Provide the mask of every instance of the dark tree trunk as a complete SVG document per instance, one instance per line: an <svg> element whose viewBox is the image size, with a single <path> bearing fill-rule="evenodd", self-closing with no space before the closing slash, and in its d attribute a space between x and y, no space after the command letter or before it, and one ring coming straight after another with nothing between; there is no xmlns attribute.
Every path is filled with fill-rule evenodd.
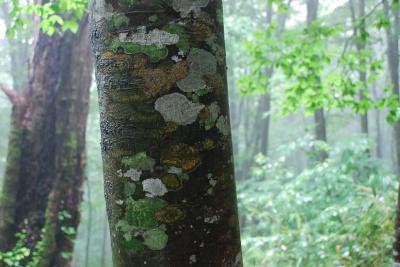
<svg viewBox="0 0 400 267"><path fill-rule="evenodd" d="M47 204L45 230L43 241L44 245L40 266L44 267L51 266L66 266L70 264L73 248L73 242L80 220L80 204L82 200L82 186L85 179L85 168L86 164L85 147L86 124L88 114L89 92L91 83L92 67L91 53L88 28L88 21L87 17L82 20L79 34L65 33L62 39L62 46L60 52L60 62L63 67L60 78L56 101L55 141L55 178L54 185Z"/></svg>
<svg viewBox="0 0 400 267"><path fill-rule="evenodd" d="M5 188L9 190L3 190L0 196L0 215L4 217L0 221L0 235L0 252L2 248L2 244L6 244L8 239L9 240L13 239L14 233L2 231L4 229L13 224L13 219L15 216L15 202L14 200L16 192L18 189L18 180L14 178L19 176L19 167L18 162L20 158L21 150L21 130L19 126L21 122L24 103L24 99L15 92L27 87L28 81L27 71L26 71L28 59L28 39L24 44L19 40L7 40L9 50L10 62L10 75L12 78L13 88L10 89L1 84L0 86L2 90L10 90L7 94L12 102L13 106L12 106L10 130L8 144L7 160L6 163L3 183ZM9 20L8 16L9 12L8 5L4 3L0 5L1 17L8 28L9 25Z"/></svg>
<svg viewBox="0 0 400 267"><path fill-rule="evenodd" d="M92 38L96 59L96 74L99 92L106 201L110 226L114 267L136 266L162 267L171 266L242 266L232 153L230 134L221 0L128 1L96 0L92 4Z"/></svg>
<svg viewBox="0 0 400 267"><path fill-rule="evenodd" d="M79 35L66 34L62 37L58 35L50 37L41 32L36 39L29 84L28 89L19 95L20 101L14 101L14 110L17 118L10 136L10 142L15 143L10 146L6 172L0 204L0 247L2 251L11 249L15 243L14 234L26 230L28 237L25 245L34 251L38 242L42 240L41 259L40 266L68 266L70 258L66 257L72 250L74 235L66 233L76 229L79 222L79 205L81 201L81 186L84 175L84 140L88 98L92 69L86 22Z"/></svg>

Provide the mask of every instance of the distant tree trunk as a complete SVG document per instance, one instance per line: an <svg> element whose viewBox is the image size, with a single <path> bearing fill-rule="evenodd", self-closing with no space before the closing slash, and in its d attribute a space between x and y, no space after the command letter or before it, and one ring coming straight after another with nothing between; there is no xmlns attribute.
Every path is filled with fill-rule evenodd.
<svg viewBox="0 0 400 267"><path fill-rule="evenodd" d="M106 255L107 249L106 251L107 246L108 236L108 225L106 221L105 220L103 228L102 243L102 250L100 263L100 267L106 267ZM105 215L104 217L106 217Z"/></svg>
<svg viewBox="0 0 400 267"><path fill-rule="evenodd" d="M10 138L13 143L9 148L9 154L0 203L0 250L5 251L11 249L15 242L14 235L21 231L26 231L28 235L25 245L34 251L38 241L42 242L40 267L67 266L70 260L69 254L73 247L74 230L79 224L79 205L81 201L81 187L85 164L85 133L88 99L92 68L86 21L79 35L66 34L62 37L58 35L50 37L40 32L35 46L30 80L28 89L16 95L13 101L13 107L15 118Z"/></svg>
<svg viewBox="0 0 400 267"><path fill-rule="evenodd" d="M271 105L271 94L270 90L266 87L266 92L260 96L258 103L258 108L254 124L255 127L252 128L252 131L258 132L259 134L255 143L256 146L254 150L255 154L261 153L268 156L269 144L270 113ZM273 6L272 2L268 2L267 15L266 19L267 21L267 27L271 26L272 21L273 17ZM267 78L271 78L273 76L274 68L267 68L264 70L264 74Z"/></svg>
<svg viewBox="0 0 400 267"><path fill-rule="evenodd" d="M10 75L12 79L13 84L12 89L20 92L26 88L28 84L28 72L29 50L30 45L29 40L29 36L25 36L29 30L21 30L23 35L16 39L7 39L9 53L10 59ZM6 28L10 26L9 17L10 11L7 3L0 4L0 9L1 17L5 23Z"/></svg>
<svg viewBox="0 0 400 267"><path fill-rule="evenodd" d="M367 77L366 71L361 67L366 65L366 60L363 55L363 53L366 49L366 41L363 39L366 38L365 12L365 0L359 0L358 11L358 19L355 10L354 0L349 0L349 7L350 5L352 19L354 36L356 39L356 47L359 58L359 64L361 68L359 71L359 81L363 84L364 88L361 89L359 93L360 100L365 99L365 94L363 90L368 90ZM369 129L368 116L368 112L360 115L360 124L362 133L368 136L369 132L368 127Z"/></svg>
<svg viewBox="0 0 400 267"><path fill-rule="evenodd" d="M266 92L260 97L258 105L258 111L256 115L255 124L253 129L260 132L260 136L258 137L260 142L256 142L255 154L261 153L268 156L269 147L271 115L269 114L271 111L271 89L266 87ZM278 22L277 37L279 39L285 28L286 20L287 16L287 12L278 15ZM271 25L273 17L273 7L272 2L269 1L267 11L267 25ZM274 74L274 67L269 67L265 69L265 76L271 79ZM291 4L292 0L289 0L287 4L288 4L289 9Z"/></svg>
<svg viewBox="0 0 400 267"><path fill-rule="evenodd" d="M65 33L62 39L62 46L60 52L60 62L63 67L60 78L56 101L56 107L55 136L56 140L55 169L55 178L54 185L47 204L45 230L43 239L44 247L40 267L61 266L68 266L72 258L73 242L80 220L80 204L82 200L82 186L85 179L85 169L86 165L85 144L86 126L88 114L89 92L91 83L92 65L88 26L88 19L86 16L81 22L79 34ZM60 220L60 214L67 214L66 218Z"/></svg>
<svg viewBox="0 0 400 267"><path fill-rule="evenodd" d="M314 112L315 134L315 139L319 141L327 142L327 141L326 121L324 107L320 108ZM318 12L319 0L307 0L307 26L310 27L314 21L316 21L318 17ZM323 162L328 156L326 152L324 151L318 150L319 158Z"/></svg>
<svg viewBox="0 0 400 267"><path fill-rule="evenodd" d="M391 7L388 0L383 0L384 12L385 16L391 19L392 25L386 29L386 31L388 48L387 49L388 64L390 75L391 82L393 86L392 93L399 98L400 94L399 75L399 41L398 41L400 30L400 18L398 6L394 6L399 4L399 0L393 0ZM400 263L400 188L399 190L396 218L395 225L395 230L393 248L393 262L394 266L398 266ZM397 177L400 178L400 121L397 121L394 125L394 134L395 144Z"/></svg>
<svg viewBox="0 0 400 267"><path fill-rule="evenodd" d="M12 103L11 121L9 134L7 158L4 175L3 186L8 190L3 190L0 195L0 251L2 250L9 240L13 239L15 233L2 230L6 228L14 223L12 218L15 218L15 195L18 185L18 180L14 178L19 176L19 168L18 163L21 153L20 149L21 145L21 131L19 125L20 125L23 111L23 106L25 105L23 97L17 93L27 86L27 77L22 76L28 73L21 73L25 66L27 66L28 56L26 56L28 49L28 45L23 46L21 43L16 40L7 40L11 62L10 69L10 74L12 78L13 88L8 88L5 84L0 84L0 89L8 96ZM4 2L0 7L2 18L4 20L7 27L9 26L9 20L8 16L9 12L8 5Z"/></svg>
<svg viewBox="0 0 400 267"><path fill-rule="evenodd" d="M383 142L381 120L381 113L380 109L376 109L375 112L376 141L376 154L377 158L383 158L383 149L382 144ZM374 84L372 90L375 100L378 101L379 97L376 86L376 84Z"/></svg>
<svg viewBox="0 0 400 267"><path fill-rule="evenodd" d="M94 0L92 4L92 42L96 58L96 73L100 102L102 141L106 199L111 236L114 267L139 266L159 267L176 266L242 266L230 132L221 0L126 1Z"/></svg>

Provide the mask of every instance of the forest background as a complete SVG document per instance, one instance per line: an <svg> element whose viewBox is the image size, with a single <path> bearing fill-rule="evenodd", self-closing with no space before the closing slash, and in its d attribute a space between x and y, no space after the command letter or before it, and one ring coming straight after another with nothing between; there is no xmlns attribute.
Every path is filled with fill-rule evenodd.
<svg viewBox="0 0 400 267"><path fill-rule="evenodd" d="M235 155L237 185L245 266L317 266L374 266L388 266L391 260L393 233L396 209L398 163L396 145L400 140L400 135L394 130L398 116L398 106L390 58L390 37L399 38L398 2L370 0L309 1L224 0L224 13L232 129ZM87 126L87 163L84 201L82 205L82 220L76 232L75 250L72 257L74 266L111 266L110 242L104 202L97 93L93 83L90 92L90 108ZM0 25L0 50L3 56L0 62L0 81L11 86L12 76L27 77L27 60L17 71L11 67L10 51L29 46L32 38L28 30L15 35L12 42L7 34L6 25L7 18L3 15ZM6 160L11 110L10 102L6 96L0 94L0 173L4 173ZM14 46L18 41L24 46Z"/></svg>

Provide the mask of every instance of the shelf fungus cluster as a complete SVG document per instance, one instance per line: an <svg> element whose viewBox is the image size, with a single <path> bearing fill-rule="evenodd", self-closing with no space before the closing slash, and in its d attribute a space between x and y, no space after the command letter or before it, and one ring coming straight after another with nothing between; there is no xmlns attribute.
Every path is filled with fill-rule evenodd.
<svg viewBox="0 0 400 267"><path fill-rule="evenodd" d="M130 264L141 266L241 266L239 234L234 180L223 177L233 177L233 167L228 112L223 32L221 19L222 5L220 0L93 0L91 24L92 44L96 59L96 75L99 93L106 199L111 230L114 264L118 267Z"/></svg>

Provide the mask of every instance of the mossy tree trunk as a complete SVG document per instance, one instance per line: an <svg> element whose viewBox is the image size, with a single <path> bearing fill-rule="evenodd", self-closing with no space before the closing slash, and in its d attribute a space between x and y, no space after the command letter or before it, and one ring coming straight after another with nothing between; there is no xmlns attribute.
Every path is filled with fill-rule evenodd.
<svg viewBox="0 0 400 267"><path fill-rule="evenodd" d="M93 14L91 24L92 42L96 58L96 74L100 101L102 145L105 179L105 193L111 232L114 267L139 266L242 266L229 121L223 27L222 4L220 0L115 1L111 0L94 0L91 7Z"/></svg>
<svg viewBox="0 0 400 267"><path fill-rule="evenodd" d="M84 179L85 155L84 142L88 100L92 69L86 19L82 24L82 29L79 35L68 34L48 36L40 31L36 39L28 88L19 94L3 88L13 102L13 113L15 118L10 136L10 143L6 170L0 204L0 251L11 250L15 243L15 234L24 231L27 235L24 245L43 257L46 257L46 261L40 261L40 266L68 266L70 259L69 254L72 250L74 234L79 222L79 205L81 201L81 186Z"/></svg>
<svg viewBox="0 0 400 267"><path fill-rule="evenodd" d="M73 242L80 220L80 204L82 200L82 186L85 179L85 168L86 164L85 145L86 124L88 114L89 92L93 68L88 29L88 21L87 16L81 23L80 31L76 35L69 32L64 34L60 54L60 61L63 65L63 70L60 74L60 79L56 102L55 141L56 148L55 159L55 180L47 204L45 227L46 231L43 236L43 250L39 266L43 267L54 266L68 266L71 260L73 248Z"/></svg>

